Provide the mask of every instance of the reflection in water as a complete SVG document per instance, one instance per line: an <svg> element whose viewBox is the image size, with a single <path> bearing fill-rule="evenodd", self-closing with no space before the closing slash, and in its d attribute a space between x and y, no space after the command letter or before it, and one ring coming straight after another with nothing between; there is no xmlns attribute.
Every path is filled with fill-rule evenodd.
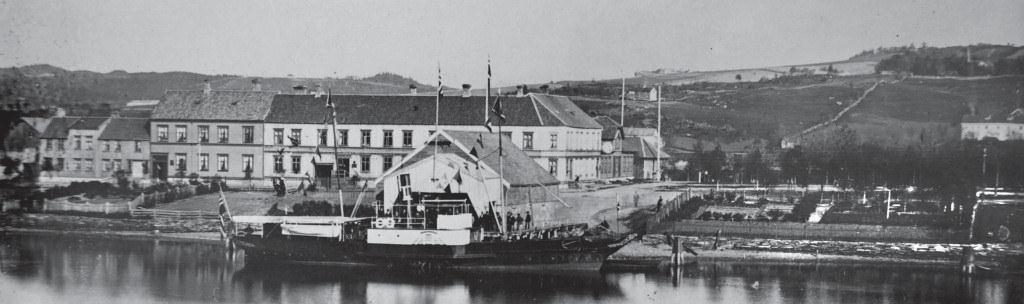
<svg viewBox="0 0 1024 304"><path fill-rule="evenodd" d="M0 298L9 303L72 302L78 303L203 302L255 303L521 303L642 303L646 302L747 303L859 303L924 302L957 303L1018 303L1024 296L1024 283L1012 278L983 278L963 279L952 270L921 267L806 265L759 263L707 263L685 267L680 273L582 273L534 274L454 273L438 274L399 269L384 270L366 267L342 267L243 265L242 258L228 259L220 246L172 242L132 241L51 236L2 236L0 241Z"/></svg>

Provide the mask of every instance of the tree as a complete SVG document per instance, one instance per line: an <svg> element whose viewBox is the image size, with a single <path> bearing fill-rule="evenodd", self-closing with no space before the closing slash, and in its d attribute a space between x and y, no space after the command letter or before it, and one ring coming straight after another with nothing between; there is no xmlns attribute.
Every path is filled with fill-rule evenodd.
<svg viewBox="0 0 1024 304"><path fill-rule="evenodd" d="M736 73L735 78L737 81L741 81L742 80L742 76L741 74L737 74Z"/></svg>

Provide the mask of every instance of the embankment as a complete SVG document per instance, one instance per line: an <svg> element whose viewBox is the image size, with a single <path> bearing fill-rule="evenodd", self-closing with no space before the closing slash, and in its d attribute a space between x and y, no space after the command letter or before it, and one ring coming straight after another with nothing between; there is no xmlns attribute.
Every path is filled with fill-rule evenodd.
<svg viewBox="0 0 1024 304"><path fill-rule="evenodd" d="M850 224L823 224L776 222L756 222L752 221L742 222L690 220L676 220L657 224L652 232L699 236L720 234L730 236L737 236L779 239L830 240L869 241L880 241L893 242L902 241L925 242L946 242L961 241L964 236L964 232L959 230L904 226L860 225Z"/></svg>

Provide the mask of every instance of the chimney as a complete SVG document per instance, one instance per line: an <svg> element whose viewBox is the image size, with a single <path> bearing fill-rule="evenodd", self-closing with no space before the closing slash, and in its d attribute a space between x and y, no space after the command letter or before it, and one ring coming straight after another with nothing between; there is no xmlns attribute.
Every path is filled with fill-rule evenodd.
<svg viewBox="0 0 1024 304"><path fill-rule="evenodd" d="M465 98L471 97L471 85L469 84L462 84L462 88L463 92L462 93L462 97Z"/></svg>
<svg viewBox="0 0 1024 304"><path fill-rule="evenodd" d="M524 85L518 85L516 86L517 90L516 97L523 97L525 96L526 86Z"/></svg>
<svg viewBox="0 0 1024 304"><path fill-rule="evenodd" d="M313 94L315 98L320 98L323 94L324 93L321 85L317 83L315 91L314 90Z"/></svg>
<svg viewBox="0 0 1024 304"><path fill-rule="evenodd" d="M262 91L261 84L259 78L254 78L251 80L252 84L252 90L255 91Z"/></svg>
<svg viewBox="0 0 1024 304"><path fill-rule="evenodd" d="M416 95L418 93L417 90L417 86L414 84L410 84L409 87L411 96L412 95Z"/></svg>
<svg viewBox="0 0 1024 304"><path fill-rule="evenodd" d="M212 88L209 80L207 78L205 81L204 79L203 91L204 95L210 95L212 92Z"/></svg>

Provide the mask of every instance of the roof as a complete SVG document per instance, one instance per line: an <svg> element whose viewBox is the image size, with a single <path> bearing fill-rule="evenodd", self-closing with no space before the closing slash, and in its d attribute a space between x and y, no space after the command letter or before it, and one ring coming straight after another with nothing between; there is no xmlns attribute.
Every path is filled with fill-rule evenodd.
<svg viewBox="0 0 1024 304"><path fill-rule="evenodd" d="M594 120L603 126L603 129L601 137L603 141L611 141L615 139L618 135L621 129L619 124L608 116L599 116L594 118Z"/></svg>
<svg viewBox="0 0 1024 304"><path fill-rule="evenodd" d="M127 102L125 106L126 107L151 107L155 106L159 104L160 100L132 100L128 102Z"/></svg>
<svg viewBox="0 0 1024 304"><path fill-rule="evenodd" d="M523 186L534 186L538 184L547 185L558 184L559 182L525 153L513 145L509 144L502 145L504 153L504 159L500 160L497 152L499 135L495 133L441 130L437 136L448 135L447 138L458 145L439 145L437 154L453 154L471 160L470 152L474 150L485 165L497 172L502 165L503 177L512 187ZM411 164L430 157L435 153L433 148L422 148L417 151L408 155L402 160L402 164ZM507 143L512 141L507 136L502 135L502 140Z"/></svg>
<svg viewBox="0 0 1024 304"><path fill-rule="evenodd" d="M68 131L70 128L78 119L77 117L56 117L51 119L51 122L47 126L40 136L40 138L61 139L66 139L67 137Z"/></svg>
<svg viewBox="0 0 1024 304"><path fill-rule="evenodd" d="M175 90L177 91L166 91L164 100L157 105L151 117L155 120L208 120L231 121L256 121L264 119L277 92L273 91L235 91L215 90L208 93L201 90Z"/></svg>
<svg viewBox="0 0 1024 304"><path fill-rule="evenodd" d="M69 129L80 130L99 130L103 123L109 119L106 117L80 117Z"/></svg>
<svg viewBox="0 0 1024 304"><path fill-rule="evenodd" d="M982 115L964 115L961 123L1024 123L1024 109L1019 108L1009 112L999 112L984 116Z"/></svg>
<svg viewBox="0 0 1024 304"><path fill-rule="evenodd" d="M149 124L147 119L131 118L111 118L110 122L98 138L100 140L149 140L149 135L148 128Z"/></svg>
<svg viewBox="0 0 1024 304"><path fill-rule="evenodd" d="M622 146L622 153L632 153L641 158L657 158L655 144L650 143L640 137L631 136L623 139ZM664 151L660 151L662 158L667 158L669 157Z"/></svg>
<svg viewBox="0 0 1024 304"><path fill-rule="evenodd" d="M435 117L435 105L439 102L441 110L438 117L441 125L484 125L484 113L485 97L481 96L442 96L438 102L436 96L404 95L331 95L331 101L335 104L339 123L354 124L434 125ZM501 96L502 108L507 120L504 125L519 126L565 126L600 130L601 126L565 97L533 94L523 97ZM317 124L323 123L327 96L301 95L286 95L282 94L274 98L265 122L272 123L294 123Z"/></svg>
<svg viewBox="0 0 1024 304"><path fill-rule="evenodd" d="M624 136L658 136L658 132L656 128L650 128L628 127L623 128Z"/></svg>
<svg viewBox="0 0 1024 304"><path fill-rule="evenodd" d="M21 119L29 126L33 128L36 132L41 133L45 131L51 120L50 118L36 117L22 117Z"/></svg>

